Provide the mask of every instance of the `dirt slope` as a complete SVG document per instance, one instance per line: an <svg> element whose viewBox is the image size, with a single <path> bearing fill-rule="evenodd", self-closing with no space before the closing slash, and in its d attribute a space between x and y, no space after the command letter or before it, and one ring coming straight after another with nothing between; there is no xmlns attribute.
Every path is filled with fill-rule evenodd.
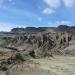
<svg viewBox="0 0 75 75"><path fill-rule="evenodd" d="M22 64L18 64L13 66L13 67L9 69L9 75L75 75L75 57L60 56L55 56L54 58L50 58L38 59L31 59L31 60L26 62ZM3 75L2 73L1 75Z"/></svg>

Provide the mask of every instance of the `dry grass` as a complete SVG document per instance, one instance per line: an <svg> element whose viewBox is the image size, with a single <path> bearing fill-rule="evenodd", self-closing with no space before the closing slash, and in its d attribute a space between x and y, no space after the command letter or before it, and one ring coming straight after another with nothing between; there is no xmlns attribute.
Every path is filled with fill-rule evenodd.
<svg viewBox="0 0 75 75"><path fill-rule="evenodd" d="M19 64L15 65L11 68L9 70L9 75L75 75L75 57L61 56L55 56L54 58L50 58L38 59L32 59L29 61L24 62L23 64Z"/></svg>

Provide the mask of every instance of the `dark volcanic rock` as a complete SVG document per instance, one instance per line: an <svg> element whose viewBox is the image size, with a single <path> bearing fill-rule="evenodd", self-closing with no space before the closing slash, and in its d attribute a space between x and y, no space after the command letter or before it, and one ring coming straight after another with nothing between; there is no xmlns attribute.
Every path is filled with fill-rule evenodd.
<svg viewBox="0 0 75 75"><path fill-rule="evenodd" d="M69 29L70 27L66 25L61 25L57 27L57 31L65 31Z"/></svg>
<svg viewBox="0 0 75 75"><path fill-rule="evenodd" d="M33 27L27 27L25 28L14 28L10 31L12 32L19 33L32 32L42 32L48 30L46 29L51 29L55 30L55 27L37 27L39 28Z"/></svg>

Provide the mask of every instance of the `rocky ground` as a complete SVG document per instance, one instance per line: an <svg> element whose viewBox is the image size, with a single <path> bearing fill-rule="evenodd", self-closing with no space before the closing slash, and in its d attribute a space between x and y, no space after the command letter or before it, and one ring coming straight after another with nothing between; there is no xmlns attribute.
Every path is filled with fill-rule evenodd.
<svg viewBox="0 0 75 75"><path fill-rule="evenodd" d="M0 71L0 75L75 75L75 56L69 55L60 55L62 56L58 55L53 55L53 57L38 58L37 59L31 58L30 58L25 61L20 63L14 64L9 65L9 67L7 71ZM6 59L12 55L13 53L11 49L0 48L1 52L5 52L5 54L3 55L0 54L0 59ZM70 45L70 46L67 47L63 50L70 50L70 52L73 51L72 54L73 54L75 50L74 51L75 45L73 40Z"/></svg>
<svg viewBox="0 0 75 75"><path fill-rule="evenodd" d="M0 71L0 75L6 75L8 71L9 75L75 75L75 57L70 57L72 56L68 57L70 56L56 56L52 58L35 59L32 59L20 64L17 64L15 65L6 72L4 72Z"/></svg>
<svg viewBox="0 0 75 75"><path fill-rule="evenodd" d="M20 33L21 34L15 34L13 33L12 37L8 32L9 36L6 34L6 36L4 36L5 34L2 34L4 35L0 37L0 75L75 75L75 36L70 33L64 32L59 32L49 31L51 32L45 31L47 32L40 32L36 34L32 33L28 34L24 34Z"/></svg>

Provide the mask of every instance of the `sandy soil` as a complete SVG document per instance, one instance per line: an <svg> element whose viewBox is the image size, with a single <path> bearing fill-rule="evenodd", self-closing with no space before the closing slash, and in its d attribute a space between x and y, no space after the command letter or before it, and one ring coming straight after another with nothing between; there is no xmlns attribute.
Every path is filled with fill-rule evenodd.
<svg viewBox="0 0 75 75"><path fill-rule="evenodd" d="M42 59L37 59L33 61L40 63L38 64L40 64L39 68L41 68L45 70L48 70L52 72L56 75L75 75L75 57L61 56L55 56L54 58Z"/></svg>
<svg viewBox="0 0 75 75"><path fill-rule="evenodd" d="M23 62L25 63L15 65L11 68L9 70L9 75L75 75L75 57L63 56L56 56L52 58L37 59L32 59L29 61ZM4 75L2 74L0 73L0 75Z"/></svg>

